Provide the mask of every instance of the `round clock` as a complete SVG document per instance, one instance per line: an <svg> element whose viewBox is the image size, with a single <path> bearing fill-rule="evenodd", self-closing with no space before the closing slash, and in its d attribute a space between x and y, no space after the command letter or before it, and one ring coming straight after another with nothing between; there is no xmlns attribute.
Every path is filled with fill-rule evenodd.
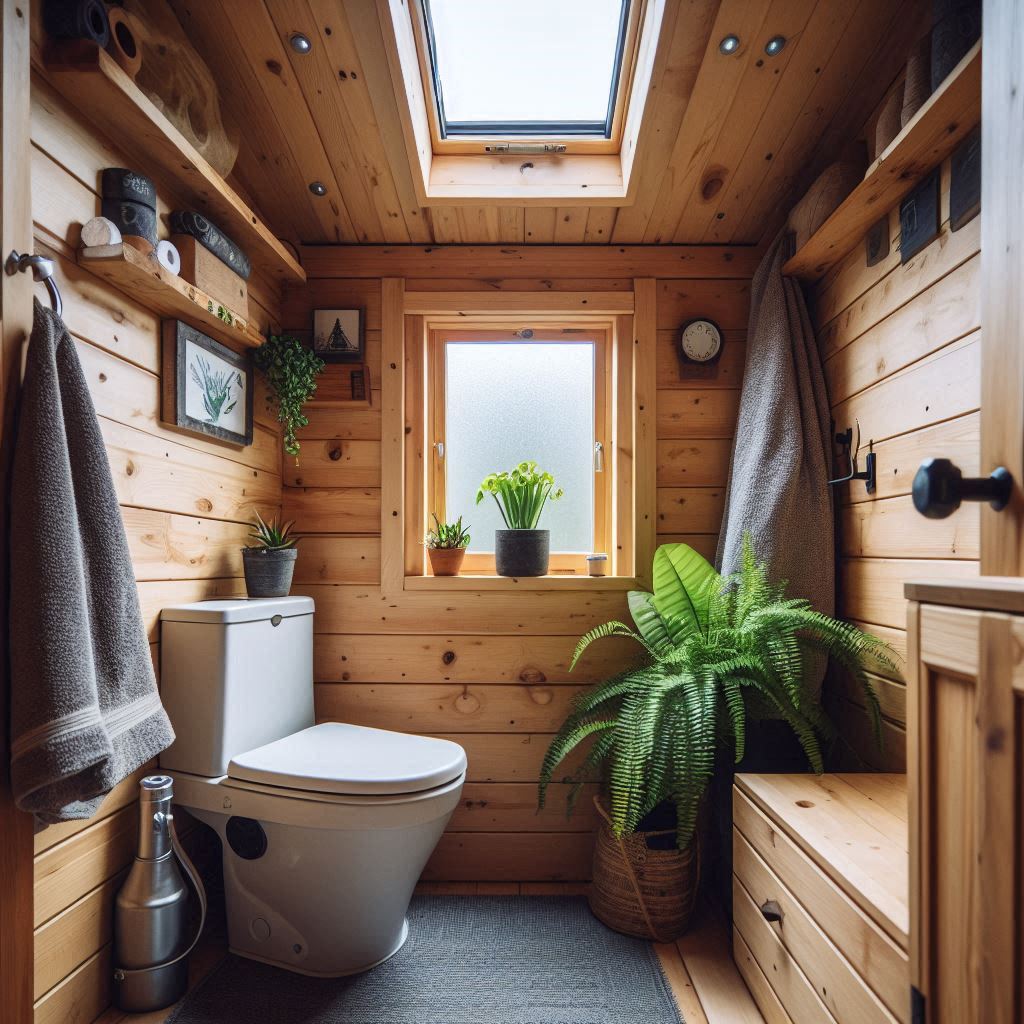
<svg viewBox="0 0 1024 1024"><path fill-rule="evenodd" d="M722 344L722 334L717 324L708 319L698 318L688 321L682 328L680 340L681 351L684 358L694 363L705 364L712 362L720 355Z"/></svg>

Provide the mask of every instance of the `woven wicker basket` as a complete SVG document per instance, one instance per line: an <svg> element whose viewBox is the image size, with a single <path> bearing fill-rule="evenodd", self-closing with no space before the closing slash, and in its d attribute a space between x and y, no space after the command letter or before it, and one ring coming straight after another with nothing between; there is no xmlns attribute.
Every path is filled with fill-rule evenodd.
<svg viewBox="0 0 1024 1024"><path fill-rule="evenodd" d="M599 831L594 855L593 876L589 897L590 908L597 918L612 929L630 935L661 942L673 941L686 931L694 908L699 882L700 869L699 844L697 835L686 851L651 849L647 847L646 837L669 834L665 832L636 833L618 838L612 834L609 815L596 797L595 804L604 822Z"/></svg>

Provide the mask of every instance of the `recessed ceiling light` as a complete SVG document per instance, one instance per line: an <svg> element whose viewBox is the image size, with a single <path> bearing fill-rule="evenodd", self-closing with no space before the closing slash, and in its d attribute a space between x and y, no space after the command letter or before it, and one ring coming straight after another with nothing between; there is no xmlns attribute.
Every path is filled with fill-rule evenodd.
<svg viewBox="0 0 1024 1024"><path fill-rule="evenodd" d="M312 44L310 38L301 33L293 33L289 38L289 42L293 50L300 54L308 54L312 49Z"/></svg>
<svg viewBox="0 0 1024 1024"><path fill-rule="evenodd" d="M719 50L724 55L729 55L736 52L740 45L740 38L734 34L728 34L719 42Z"/></svg>
<svg viewBox="0 0 1024 1024"><path fill-rule="evenodd" d="M327 194L327 187L321 182L316 181L309 183L309 189L315 196L322 197Z"/></svg>
<svg viewBox="0 0 1024 1024"><path fill-rule="evenodd" d="M765 45L765 53L769 56L775 56L783 50L787 42L786 37L779 35L771 38Z"/></svg>

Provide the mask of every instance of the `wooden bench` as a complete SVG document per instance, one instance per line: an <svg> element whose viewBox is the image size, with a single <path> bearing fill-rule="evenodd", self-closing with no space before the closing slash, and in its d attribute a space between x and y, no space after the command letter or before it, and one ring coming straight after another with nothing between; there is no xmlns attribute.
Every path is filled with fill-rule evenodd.
<svg viewBox="0 0 1024 1024"><path fill-rule="evenodd" d="M829 775L739 775L734 788L733 874L734 956L768 1024L909 1024L907 799L905 775L857 773Z"/></svg>

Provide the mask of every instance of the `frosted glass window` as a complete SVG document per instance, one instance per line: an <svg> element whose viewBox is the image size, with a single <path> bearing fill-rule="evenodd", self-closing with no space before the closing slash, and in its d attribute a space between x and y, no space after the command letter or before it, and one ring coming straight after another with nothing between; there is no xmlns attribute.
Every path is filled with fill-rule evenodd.
<svg viewBox="0 0 1024 1024"><path fill-rule="evenodd" d="M571 132L608 136L617 87L628 11L628 0L424 0L434 77L443 134L478 134L488 130L502 131Z"/></svg>
<svg viewBox="0 0 1024 1024"><path fill-rule="evenodd" d="M547 503L538 527L551 530L551 551L585 553L593 550L594 534L595 353L593 343L573 342L529 343L447 342L446 349L445 469L446 479L446 516L450 521L461 515L472 526L470 552L494 552L494 530L505 527L492 495L477 507L474 501L481 481L491 473L509 469L523 461L533 461L552 474L565 493L561 500Z"/></svg>

